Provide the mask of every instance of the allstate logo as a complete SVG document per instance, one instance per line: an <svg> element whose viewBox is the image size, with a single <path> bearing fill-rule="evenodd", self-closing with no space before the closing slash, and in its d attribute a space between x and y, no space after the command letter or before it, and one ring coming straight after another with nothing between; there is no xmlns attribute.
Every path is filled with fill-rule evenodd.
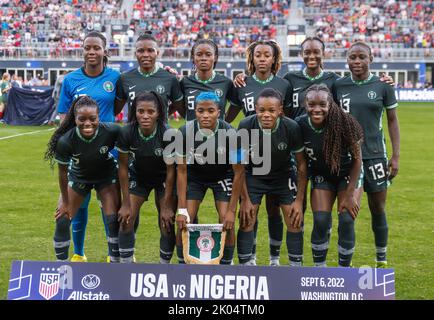
<svg viewBox="0 0 434 320"><path fill-rule="evenodd" d="M209 235L202 235L204 236L200 236L197 241L197 247L198 247L200 251L206 252L210 252L214 247L215 246L215 242L213 238Z"/></svg>
<svg viewBox="0 0 434 320"><path fill-rule="evenodd" d="M100 284L100 279L97 275L93 274L88 274L82 278L81 283L84 288L90 290L96 289Z"/></svg>

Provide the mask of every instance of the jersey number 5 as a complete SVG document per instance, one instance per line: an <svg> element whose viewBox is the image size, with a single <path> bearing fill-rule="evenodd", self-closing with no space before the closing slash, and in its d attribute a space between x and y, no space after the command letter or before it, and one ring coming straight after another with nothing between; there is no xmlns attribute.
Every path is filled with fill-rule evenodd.
<svg viewBox="0 0 434 320"><path fill-rule="evenodd" d="M189 96L187 97L188 109L190 110L194 110L194 108L195 96Z"/></svg>

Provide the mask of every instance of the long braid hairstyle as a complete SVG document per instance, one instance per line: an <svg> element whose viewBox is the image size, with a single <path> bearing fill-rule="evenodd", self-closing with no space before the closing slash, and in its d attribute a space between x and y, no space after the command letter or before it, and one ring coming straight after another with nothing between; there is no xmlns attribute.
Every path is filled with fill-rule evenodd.
<svg viewBox="0 0 434 320"><path fill-rule="evenodd" d="M363 129L353 116L343 111L334 101L331 93L328 87L324 84L316 84L309 87L306 92L306 106L309 92L314 91L322 91L326 92L328 96L327 99L330 107L328 115L325 121L325 127L323 151L326 163L331 169L332 174L333 173L339 174L341 162L341 152L348 148L353 158L359 156L359 146L363 139Z"/></svg>
<svg viewBox="0 0 434 320"><path fill-rule="evenodd" d="M137 104L142 101L154 103L159 114L157 121L157 126L160 125L164 126L166 122L166 115L164 111L164 103L160 95L153 91L145 91L139 93L134 99L132 103L128 116L128 123L131 124L131 129L136 131L139 126L137 119L136 113L137 109Z"/></svg>
<svg viewBox="0 0 434 320"><path fill-rule="evenodd" d="M97 102L89 96L81 96L74 100L66 115L64 120L56 130L53 134L50 140L47 145L47 149L44 156L44 160L49 161L51 169L53 168L55 163L54 156L55 158L56 149L58 141L65 133L71 129L76 126L75 119L78 110L84 107L96 108L99 115L99 108Z"/></svg>
<svg viewBox="0 0 434 320"><path fill-rule="evenodd" d="M271 40L259 40L249 45L246 51L246 55L247 71L248 75L252 76L255 73L256 69L254 65L254 54L255 48L259 45L266 45L271 47L273 51L273 55L274 61L271 67L271 74L276 75L281 68L282 60L282 52L280 46L275 41Z"/></svg>
<svg viewBox="0 0 434 320"><path fill-rule="evenodd" d="M91 37L94 38L99 38L101 39L103 43L103 47L105 54L103 58L103 63L104 67L106 67L108 63L108 59L109 55L107 49L107 40L103 34L99 32L95 31L92 31L87 34L86 35L83 41L83 45L86 39Z"/></svg>
<svg viewBox="0 0 434 320"><path fill-rule="evenodd" d="M215 68L218 61L219 54L218 49L218 48L215 42L210 39L200 39L196 41L192 48L190 53L190 57L192 65L192 72L194 73L197 69L196 65L194 63L194 59L195 51L198 46L202 44L206 44L212 47L214 51L215 60L214 62L213 69Z"/></svg>

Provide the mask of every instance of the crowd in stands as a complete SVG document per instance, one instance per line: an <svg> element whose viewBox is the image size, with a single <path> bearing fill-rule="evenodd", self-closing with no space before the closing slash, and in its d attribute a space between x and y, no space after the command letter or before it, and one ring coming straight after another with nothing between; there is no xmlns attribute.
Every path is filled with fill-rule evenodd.
<svg viewBox="0 0 434 320"><path fill-rule="evenodd" d="M8 54L13 54L13 49L19 47L29 48L27 53L28 57L33 55L33 49L38 48L39 43L50 47L50 56L58 56L61 49L67 50L81 47L83 38L86 32L94 30L104 32L106 27L103 18L115 18L126 17L126 12L121 13L119 4L117 0L94 0L88 1L76 0L0 0L0 47L4 47L11 50Z"/></svg>
<svg viewBox="0 0 434 320"><path fill-rule="evenodd" d="M49 48L49 57L58 57L79 48L86 32L94 30L108 33L107 24L113 21L124 21L128 29L125 33L126 42L132 45L136 37L145 30L152 30L164 48L190 48L198 38L212 38L220 48L227 48L235 58L244 56L246 47L252 42L259 39L276 39L278 25L284 26L289 17L291 0L165 0L161 1L135 0L132 11L121 10L122 0L0 0L0 56L14 56L14 48L25 48L25 56L32 56L39 47ZM328 49L347 49L355 38L373 44L374 55L386 58L391 58L394 48L433 48L434 0L422 1L405 0L401 1L391 0L378 1L342 0L325 1L321 0L298 0L299 5L304 6L304 17L309 25L326 42ZM118 44L112 39L113 34L108 34L110 48L117 48Z"/></svg>
<svg viewBox="0 0 434 320"><path fill-rule="evenodd" d="M357 39L373 44L375 55L385 58L391 57L393 48L434 48L433 26L434 20L434 0L414 1L410 0L404 1L386 0L382 1L336 0L331 1L305 0L305 6L310 13L306 15L307 23L316 28L316 34L326 42L328 47L337 48L348 48L353 41Z"/></svg>

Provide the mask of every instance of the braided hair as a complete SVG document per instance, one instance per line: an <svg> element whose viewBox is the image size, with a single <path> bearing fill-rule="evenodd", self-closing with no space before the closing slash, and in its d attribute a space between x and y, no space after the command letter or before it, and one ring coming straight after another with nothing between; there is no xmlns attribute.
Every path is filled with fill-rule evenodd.
<svg viewBox="0 0 434 320"><path fill-rule="evenodd" d="M140 34L136 41L136 42L148 40L156 42L158 45L158 42L154 36L152 35L152 31L151 31L148 30L141 34Z"/></svg>
<svg viewBox="0 0 434 320"><path fill-rule="evenodd" d="M131 105L128 116L128 122L130 123L133 130L137 130L139 124L137 120L137 114L136 116L137 106L138 103L144 101L149 102L153 102L159 114L158 120L162 126L166 121L166 115L164 111L164 103L160 95L153 91L145 91L139 93L134 99Z"/></svg>
<svg viewBox="0 0 434 320"><path fill-rule="evenodd" d="M214 63L213 68L215 68L218 61L218 58L219 54L217 44L216 46L215 42L210 39L198 39L200 40L196 41L191 50L190 57L191 57L192 67L193 65L192 69L194 72L197 68L194 62L194 57L196 48L200 45L202 44L206 44L212 47L214 51L215 60Z"/></svg>
<svg viewBox="0 0 434 320"><path fill-rule="evenodd" d="M353 116L343 111L334 101L331 92L325 84L316 84L309 87L306 92L305 102L307 106L308 97L310 92L314 91L318 92L323 91L327 93L327 98L329 106L329 112L325 121L325 127L323 151L326 164L331 168L331 172L334 173L339 174L341 162L341 152L348 148L353 158L357 157L358 155L359 146L363 139L363 130L360 125Z"/></svg>
<svg viewBox="0 0 434 320"><path fill-rule="evenodd" d="M255 48L259 45L266 45L271 47L273 51L273 63L271 67L271 74L276 75L280 69L282 61L282 52L280 46L275 41L271 40L259 40L249 45L246 51L247 71L250 76L254 74L256 70L254 63L254 54Z"/></svg>
<svg viewBox="0 0 434 320"><path fill-rule="evenodd" d="M107 43L107 41L105 37L102 33L96 31L92 31L87 34L86 35L83 41L83 43L84 45L84 41L88 38L98 38L102 40L103 44L103 48L105 53L103 59L103 63L104 67L106 67L108 63L108 59L109 55L108 56L108 51L106 51Z"/></svg>
<svg viewBox="0 0 434 320"><path fill-rule="evenodd" d="M68 131L76 126L75 119L78 110L82 108L87 107L96 108L99 115L99 108L97 102L89 96L81 96L74 100L66 115L64 120L56 130L53 134L48 144L47 145L47 149L44 156L44 160L49 161L51 169L53 168L55 163L54 159L57 145L59 139Z"/></svg>

